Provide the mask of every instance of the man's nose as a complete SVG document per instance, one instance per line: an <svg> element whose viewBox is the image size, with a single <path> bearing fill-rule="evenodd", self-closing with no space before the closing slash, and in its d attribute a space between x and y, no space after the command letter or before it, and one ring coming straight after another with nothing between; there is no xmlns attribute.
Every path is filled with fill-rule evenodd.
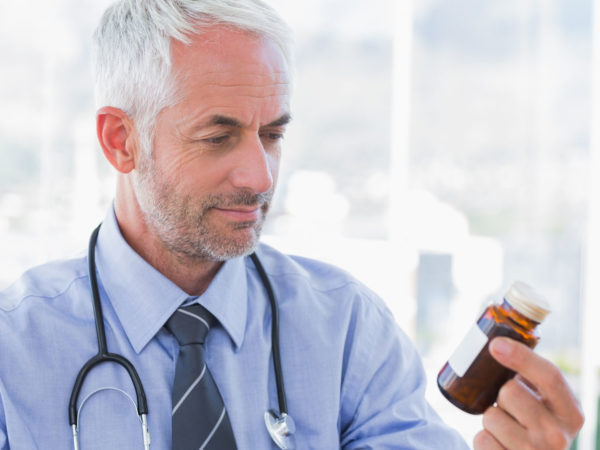
<svg viewBox="0 0 600 450"><path fill-rule="evenodd" d="M236 162L235 167L230 174L230 180L234 187L248 189L256 193L263 193L272 189L273 185L273 173L274 165L277 164L277 156L271 155L266 151L259 137L248 138L240 147L236 155Z"/></svg>

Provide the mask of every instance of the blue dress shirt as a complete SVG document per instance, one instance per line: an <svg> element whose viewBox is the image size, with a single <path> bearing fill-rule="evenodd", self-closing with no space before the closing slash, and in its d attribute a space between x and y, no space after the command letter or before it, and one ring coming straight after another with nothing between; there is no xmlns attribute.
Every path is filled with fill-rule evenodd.
<svg viewBox="0 0 600 450"><path fill-rule="evenodd" d="M307 259L286 256L262 244L256 249L274 288L280 311L282 363L289 411L296 423L297 449L466 449L466 444L456 432L448 428L424 400L425 379L419 356L407 337L399 330L385 304L364 286L339 269ZM207 364L225 401L239 449L276 449L264 425L264 411L278 406L271 352L271 317L268 299L255 267L249 258L235 258L224 264L203 296L192 298L148 264L124 241L111 208L101 229L96 249L97 270L109 351L122 354L135 365L145 387L149 409L148 420L153 449L171 448L171 392L178 350L176 339L162 326L183 302L198 301L218 319L219 325L212 329L207 341ZM97 352L97 346L86 257L52 263L32 269L0 295L0 449L72 449L72 435L68 420L68 403L75 378L82 365ZM87 376L78 402L81 449L143 449L141 428L135 407L127 395L136 398L127 373L117 364L101 364Z"/></svg>

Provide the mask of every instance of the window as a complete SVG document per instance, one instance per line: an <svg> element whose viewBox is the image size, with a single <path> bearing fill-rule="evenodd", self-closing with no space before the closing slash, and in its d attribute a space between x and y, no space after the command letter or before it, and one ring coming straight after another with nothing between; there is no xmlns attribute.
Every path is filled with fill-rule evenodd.
<svg viewBox="0 0 600 450"><path fill-rule="evenodd" d="M599 294L594 280L600 246L596 241L598 191L592 188L600 170L595 154L596 121L591 118L600 101L592 102L592 0L512 0L486 3L473 0L370 1L346 0L271 0L296 32L296 68L293 104L294 120L286 137L279 190L265 232L265 240L283 249L320 258L342 265L384 297L403 328L413 337L423 356L429 379L429 399L446 419L470 440L481 420L464 415L440 397L435 384L436 373L487 302L498 298L515 278L531 283L553 301L553 312L543 325L539 351L559 365L581 397L596 393L598 357L590 347L599 337L578 332L594 307L588 299ZM95 140L94 111L89 63L90 35L109 0L37 0L0 3L0 157L0 288L5 287L27 267L85 249L90 230L102 218L113 196L114 177ZM592 449L596 402L586 403L588 420L578 448Z"/></svg>

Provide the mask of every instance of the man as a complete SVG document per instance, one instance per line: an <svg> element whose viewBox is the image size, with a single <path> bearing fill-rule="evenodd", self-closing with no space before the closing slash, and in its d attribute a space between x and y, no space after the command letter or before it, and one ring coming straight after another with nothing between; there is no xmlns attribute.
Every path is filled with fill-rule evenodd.
<svg viewBox="0 0 600 450"><path fill-rule="evenodd" d="M139 374L148 398L148 421L153 448L276 448L265 426L264 412L279 404L272 360L271 309L256 265L247 255L255 250L273 287L279 307L282 368L289 413L295 419L297 449L468 448L457 434L445 426L424 400L424 375L418 356L408 339L397 328L384 304L370 291L343 272L315 261L287 257L257 242L277 180L282 138L291 115L287 27L261 0L123 0L107 11L97 31L97 135L105 156L118 173L115 201L102 224L95 249L97 273L108 350L130 359ZM69 395L80 367L97 352L86 257L34 268L0 296L0 449L69 448L72 444L67 414ZM481 449L516 448L564 449L569 446L584 419L562 375L552 364L511 341L495 341L492 347L497 358L524 378L507 383L496 406L486 413L474 446ZM120 365L102 363L89 372L78 399L78 430L82 448L122 449L143 448L139 423L128 396L136 398L129 377ZM198 328L211 328L200 353L203 360L193 382L182 387L178 384L188 357L173 318L197 318L195 304L204 307ZM211 392L211 402L186 402L199 387ZM216 405L222 409L209 425L198 418ZM207 430L201 440L192 442L199 428Z"/></svg>

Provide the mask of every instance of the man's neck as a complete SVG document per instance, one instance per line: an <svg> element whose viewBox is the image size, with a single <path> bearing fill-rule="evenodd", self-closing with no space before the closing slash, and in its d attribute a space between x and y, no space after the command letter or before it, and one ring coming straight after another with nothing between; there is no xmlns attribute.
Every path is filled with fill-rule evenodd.
<svg viewBox="0 0 600 450"><path fill-rule="evenodd" d="M173 252L158 236L145 221L140 221L135 211L130 208L126 208L116 199L115 204L115 212L119 228L125 240L134 251L163 275L174 283L189 295L196 296L204 293L223 264L223 262L194 258Z"/></svg>

